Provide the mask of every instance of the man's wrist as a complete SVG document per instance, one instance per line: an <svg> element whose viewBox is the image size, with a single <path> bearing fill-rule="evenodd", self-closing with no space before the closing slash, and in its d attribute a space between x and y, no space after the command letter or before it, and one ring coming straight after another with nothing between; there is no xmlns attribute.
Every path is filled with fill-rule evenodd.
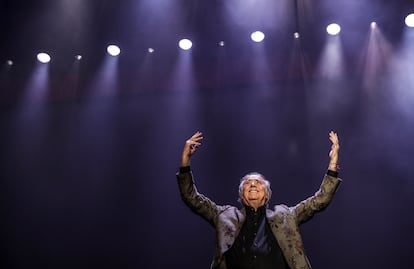
<svg viewBox="0 0 414 269"><path fill-rule="evenodd" d="M328 169L334 171L338 171L339 169L339 164L336 162L332 162L332 160L329 164Z"/></svg>
<svg viewBox="0 0 414 269"><path fill-rule="evenodd" d="M191 166L190 165L190 159L187 155L183 155L181 159L181 167Z"/></svg>

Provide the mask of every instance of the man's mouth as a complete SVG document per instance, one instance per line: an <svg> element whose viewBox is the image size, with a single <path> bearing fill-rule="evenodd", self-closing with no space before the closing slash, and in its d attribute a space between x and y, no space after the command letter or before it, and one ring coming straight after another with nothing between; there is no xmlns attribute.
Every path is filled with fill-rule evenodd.
<svg viewBox="0 0 414 269"><path fill-rule="evenodd" d="M254 190L256 189L252 190L249 190L249 193L258 193L258 190Z"/></svg>

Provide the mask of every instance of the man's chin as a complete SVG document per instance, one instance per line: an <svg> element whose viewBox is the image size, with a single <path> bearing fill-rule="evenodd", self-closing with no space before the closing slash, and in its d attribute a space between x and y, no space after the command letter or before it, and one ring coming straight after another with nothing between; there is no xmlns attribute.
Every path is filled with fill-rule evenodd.
<svg viewBox="0 0 414 269"><path fill-rule="evenodd" d="M255 198L251 199L248 199L247 202L249 205L255 205L260 204L264 201L260 198Z"/></svg>

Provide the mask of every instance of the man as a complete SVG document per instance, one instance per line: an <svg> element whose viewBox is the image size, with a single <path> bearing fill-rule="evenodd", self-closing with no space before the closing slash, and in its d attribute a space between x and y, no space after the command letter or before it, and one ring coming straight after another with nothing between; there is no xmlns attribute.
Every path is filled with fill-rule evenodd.
<svg viewBox="0 0 414 269"><path fill-rule="evenodd" d="M330 160L327 172L318 191L312 196L291 207L284 205L276 205L273 209L269 209L267 204L272 194L269 182L260 173L250 173L242 178L239 187L239 195L240 201L243 205L241 209L228 205L218 205L203 195L199 193L195 185L190 167L190 159L201 145L203 137L202 132L196 132L185 144L182 155L180 171L176 174L182 199L189 208L209 222L216 230L216 251L211 265L211 269L307 269L312 268L305 254L299 229L299 225L307 221L317 212L322 210L328 206L341 181L338 177L338 164L339 142L337 134L333 132L329 132L329 138L332 143L331 149L329 154Z"/></svg>

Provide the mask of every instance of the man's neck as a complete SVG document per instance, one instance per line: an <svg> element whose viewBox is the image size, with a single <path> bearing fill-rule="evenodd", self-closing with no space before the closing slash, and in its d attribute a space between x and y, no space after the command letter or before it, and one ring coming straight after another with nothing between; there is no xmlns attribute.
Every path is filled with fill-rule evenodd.
<svg viewBox="0 0 414 269"><path fill-rule="evenodd" d="M261 203L250 203L245 205L251 208L255 210L253 211L256 211L261 207L265 205Z"/></svg>

